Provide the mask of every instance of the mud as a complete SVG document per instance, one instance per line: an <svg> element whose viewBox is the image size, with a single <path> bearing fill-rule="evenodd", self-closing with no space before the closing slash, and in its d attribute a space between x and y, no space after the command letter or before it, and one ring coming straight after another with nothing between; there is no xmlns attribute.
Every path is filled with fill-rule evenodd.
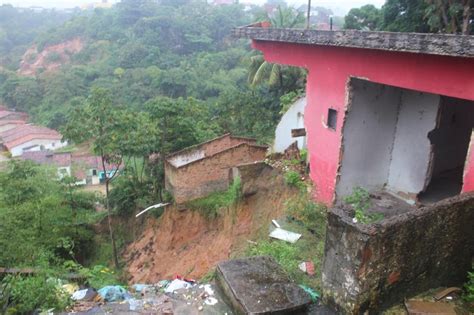
<svg viewBox="0 0 474 315"><path fill-rule="evenodd" d="M177 274L190 278L199 278L205 275L219 262L230 258L240 253L247 247L248 241L256 238L263 233L268 233L268 226L272 219L281 216L284 212L284 201L298 192L285 186L283 178L274 170L261 176L256 180L262 183L261 187L270 187L271 189L261 189L255 194L244 199L238 206L223 210L218 218L214 220L205 219L199 212L190 210L180 211L173 207L168 207L160 219L149 219L143 233L126 249L124 257L127 263L128 279L129 283L151 283L170 278Z"/></svg>

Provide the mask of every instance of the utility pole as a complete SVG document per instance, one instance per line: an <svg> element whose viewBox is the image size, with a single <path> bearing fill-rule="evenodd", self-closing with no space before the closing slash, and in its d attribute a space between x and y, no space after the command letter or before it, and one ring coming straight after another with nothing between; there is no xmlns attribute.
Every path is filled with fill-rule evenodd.
<svg viewBox="0 0 474 315"><path fill-rule="evenodd" d="M307 22L306 27L308 29L310 28L310 24L311 10L311 0L308 0L307 18Z"/></svg>

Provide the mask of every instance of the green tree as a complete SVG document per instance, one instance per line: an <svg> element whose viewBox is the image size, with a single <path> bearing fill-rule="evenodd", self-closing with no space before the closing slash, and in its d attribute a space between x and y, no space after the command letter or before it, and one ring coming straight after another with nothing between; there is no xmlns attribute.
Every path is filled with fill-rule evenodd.
<svg viewBox="0 0 474 315"><path fill-rule="evenodd" d="M127 135L128 130L121 120L123 114L113 106L111 97L106 89L94 88L84 107L76 110L71 113L68 123L64 129L64 136L75 143L82 143L88 141L92 141L92 146L93 152L99 156L101 161L101 167L105 177L106 197L105 205L107 212L109 233L113 251L113 258L115 266L119 269L119 264L117 248L112 223L112 216L109 197L110 187L110 183L119 173L119 169L122 165L123 161L122 135ZM112 165L116 171L111 174L108 170Z"/></svg>
<svg viewBox="0 0 474 315"><path fill-rule="evenodd" d="M291 71L298 76L304 76L304 72L298 68L289 67L270 63L265 60L262 55L251 56L250 61L248 79L249 84L254 87L263 83L264 82L268 83L269 86L282 88L283 82L283 76L285 71ZM281 28L289 28L302 27L305 21L304 14L291 7L282 7L280 4L274 14L267 14L263 17L260 17L259 20L266 20L271 22L272 27Z"/></svg>
<svg viewBox="0 0 474 315"><path fill-rule="evenodd" d="M350 29L372 31L378 29L380 25L382 18L381 10L378 9L373 5L368 4L359 8L354 8L349 11L345 18L344 27L346 29Z"/></svg>
<svg viewBox="0 0 474 315"><path fill-rule="evenodd" d="M425 0L428 4L426 11L427 22L431 29L431 31L446 33L461 33L467 35L471 34L472 30L472 19L474 7L474 1L470 0Z"/></svg>

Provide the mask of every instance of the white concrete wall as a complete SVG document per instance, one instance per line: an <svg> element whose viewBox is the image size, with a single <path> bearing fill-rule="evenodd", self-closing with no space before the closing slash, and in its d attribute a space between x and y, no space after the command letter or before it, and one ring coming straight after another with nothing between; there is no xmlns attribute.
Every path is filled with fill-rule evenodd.
<svg viewBox="0 0 474 315"><path fill-rule="evenodd" d="M296 101L287 111L282 117L276 129L275 134L275 138L273 147L271 151L276 152L283 153L290 145L296 141L298 142L298 147L300 150L306 147L306 137L301 137L293 138L291 135L291 130L293 129L304 128L304 111L307 102L305 97Z"/></svg>
<svg viewBox="0 0 474 315"><path fill-rule="evenodd" d="M403 192L403 195L410 194L414 199L418 193L422 191L425 187L427 180L431 151L431 144L427 134L436 128L437 115L439 109L440 97L436 95L407 90L403 90L402 94L400 107L398 115L398 121L395 136L389 175L387 183L387 189L395 193Z"/></svg>
<svg viewBox="0 0 474 315"><path fill-rule="evenodd" d="M23 149L31 147L36 145L40 146L43 145L45 150L49 149L50 150L54 150L63 147L67 145L67 142L63 142L60 140L35 139L34 139L33 140L23 143L15 147L13 147L10 151L13 157L22 155L23 151Z"/></svg>
<svg viewBox="0 0 474 315"><path fill-rule="evenodd" d="M205 157L205 151L201 149L197 149L190 152L186 152L182 154L172 157L169 161L173 166L178 167L200 159Z"/></svg>
<svg viewBox="0 0 474 315"><path fill-rule="evenodd" d="M397 114L400 97L400 90L380 85L373 84L362 80L352 80L352 99L343 129L343 154L339 180L336 186L337 198L350 195L355 187L360 186L370 191L382 189L386 183L389 172L392 148L397 119Z"/></svg>

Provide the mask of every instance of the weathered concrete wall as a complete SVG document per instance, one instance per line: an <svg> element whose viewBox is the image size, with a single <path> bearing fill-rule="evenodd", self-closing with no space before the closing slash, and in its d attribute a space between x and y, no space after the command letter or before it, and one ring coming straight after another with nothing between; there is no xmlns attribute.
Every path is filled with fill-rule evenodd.
<svg viewBox="0 0 474 315"><path fill-rule="evenodd" d="M380 310L411 296L433 287L461 285L466 279L474 252L474 194L471 193L444 200L428 207L418 208L412 211L385 219L379 223L370 225L354 224L351 217L342 209L336 208L329 212L322 277L324 298L328 303L338 305L340 313L353 314L361 314L368 309L371 314L380 314Z"/></svg>
<svg viewBox="0 0 474 315"><path fill-rule="evenodd" d="M438 95L430 94L407 90L402 90L401 101L399 112L397 120L397 125L391 157L391 162L389 176L387 181L388 189L397 194L400 192L404 197L409 197L409 199L415 199L417 194L422 191L429 180L428 172L429 172L431 149L431 144L427 134L436 128L440 99Z"/></svg>
<svg viewBox="0 0 474 315"><path fill-rule="evenodd" d="M241 37L247 37L255 40L259 40L305 44L330 46L343 47L349 47L390 51L397 51L424 54L459 56L474 57L474 38L471 36L460 36L444 34L432 34L389 32L359 31L355 30L332 31L318 30L269 28L253 27L241 27L234 29L234 36Z"/></svg>
<svg viewBox="0 0 474 315"><path fill-rule="evenodd" d="M290 145L296 141L300 150L306 147L306 137L293 138L291 132L292 129L304 128L304 110L306 106L306 96L294 102L282 117L279 123L276 128L275 133L275 138L273 148L273 152L283 153Z"/></svg>
<svg viewBox="0 0 474 315"><path fill-rule="evenodd" d="M249 145L246 142L229 149L222 151L210 156L183 166L179 168L175 168L167 162L165 166L166 188L172 192L176 203L182 203L205 196L213 192L226 190L229 185L229 169L237 165L247 163L264 160L268 147Z"/></svg>
<svg viewBox="0 0 474 315"><path fill-rule="evenodd" d="M267 190L269 188L267 184L258 179L262 176L269 176L268 174L272 173L272 171L275 175L279 172L274 170L271 166L262 161L261 162L257 162L242 164L235 167L230 170L230 177L234 179L239 176L241 180L241 188L243 196L249 196L261 191Z"/></svg>

